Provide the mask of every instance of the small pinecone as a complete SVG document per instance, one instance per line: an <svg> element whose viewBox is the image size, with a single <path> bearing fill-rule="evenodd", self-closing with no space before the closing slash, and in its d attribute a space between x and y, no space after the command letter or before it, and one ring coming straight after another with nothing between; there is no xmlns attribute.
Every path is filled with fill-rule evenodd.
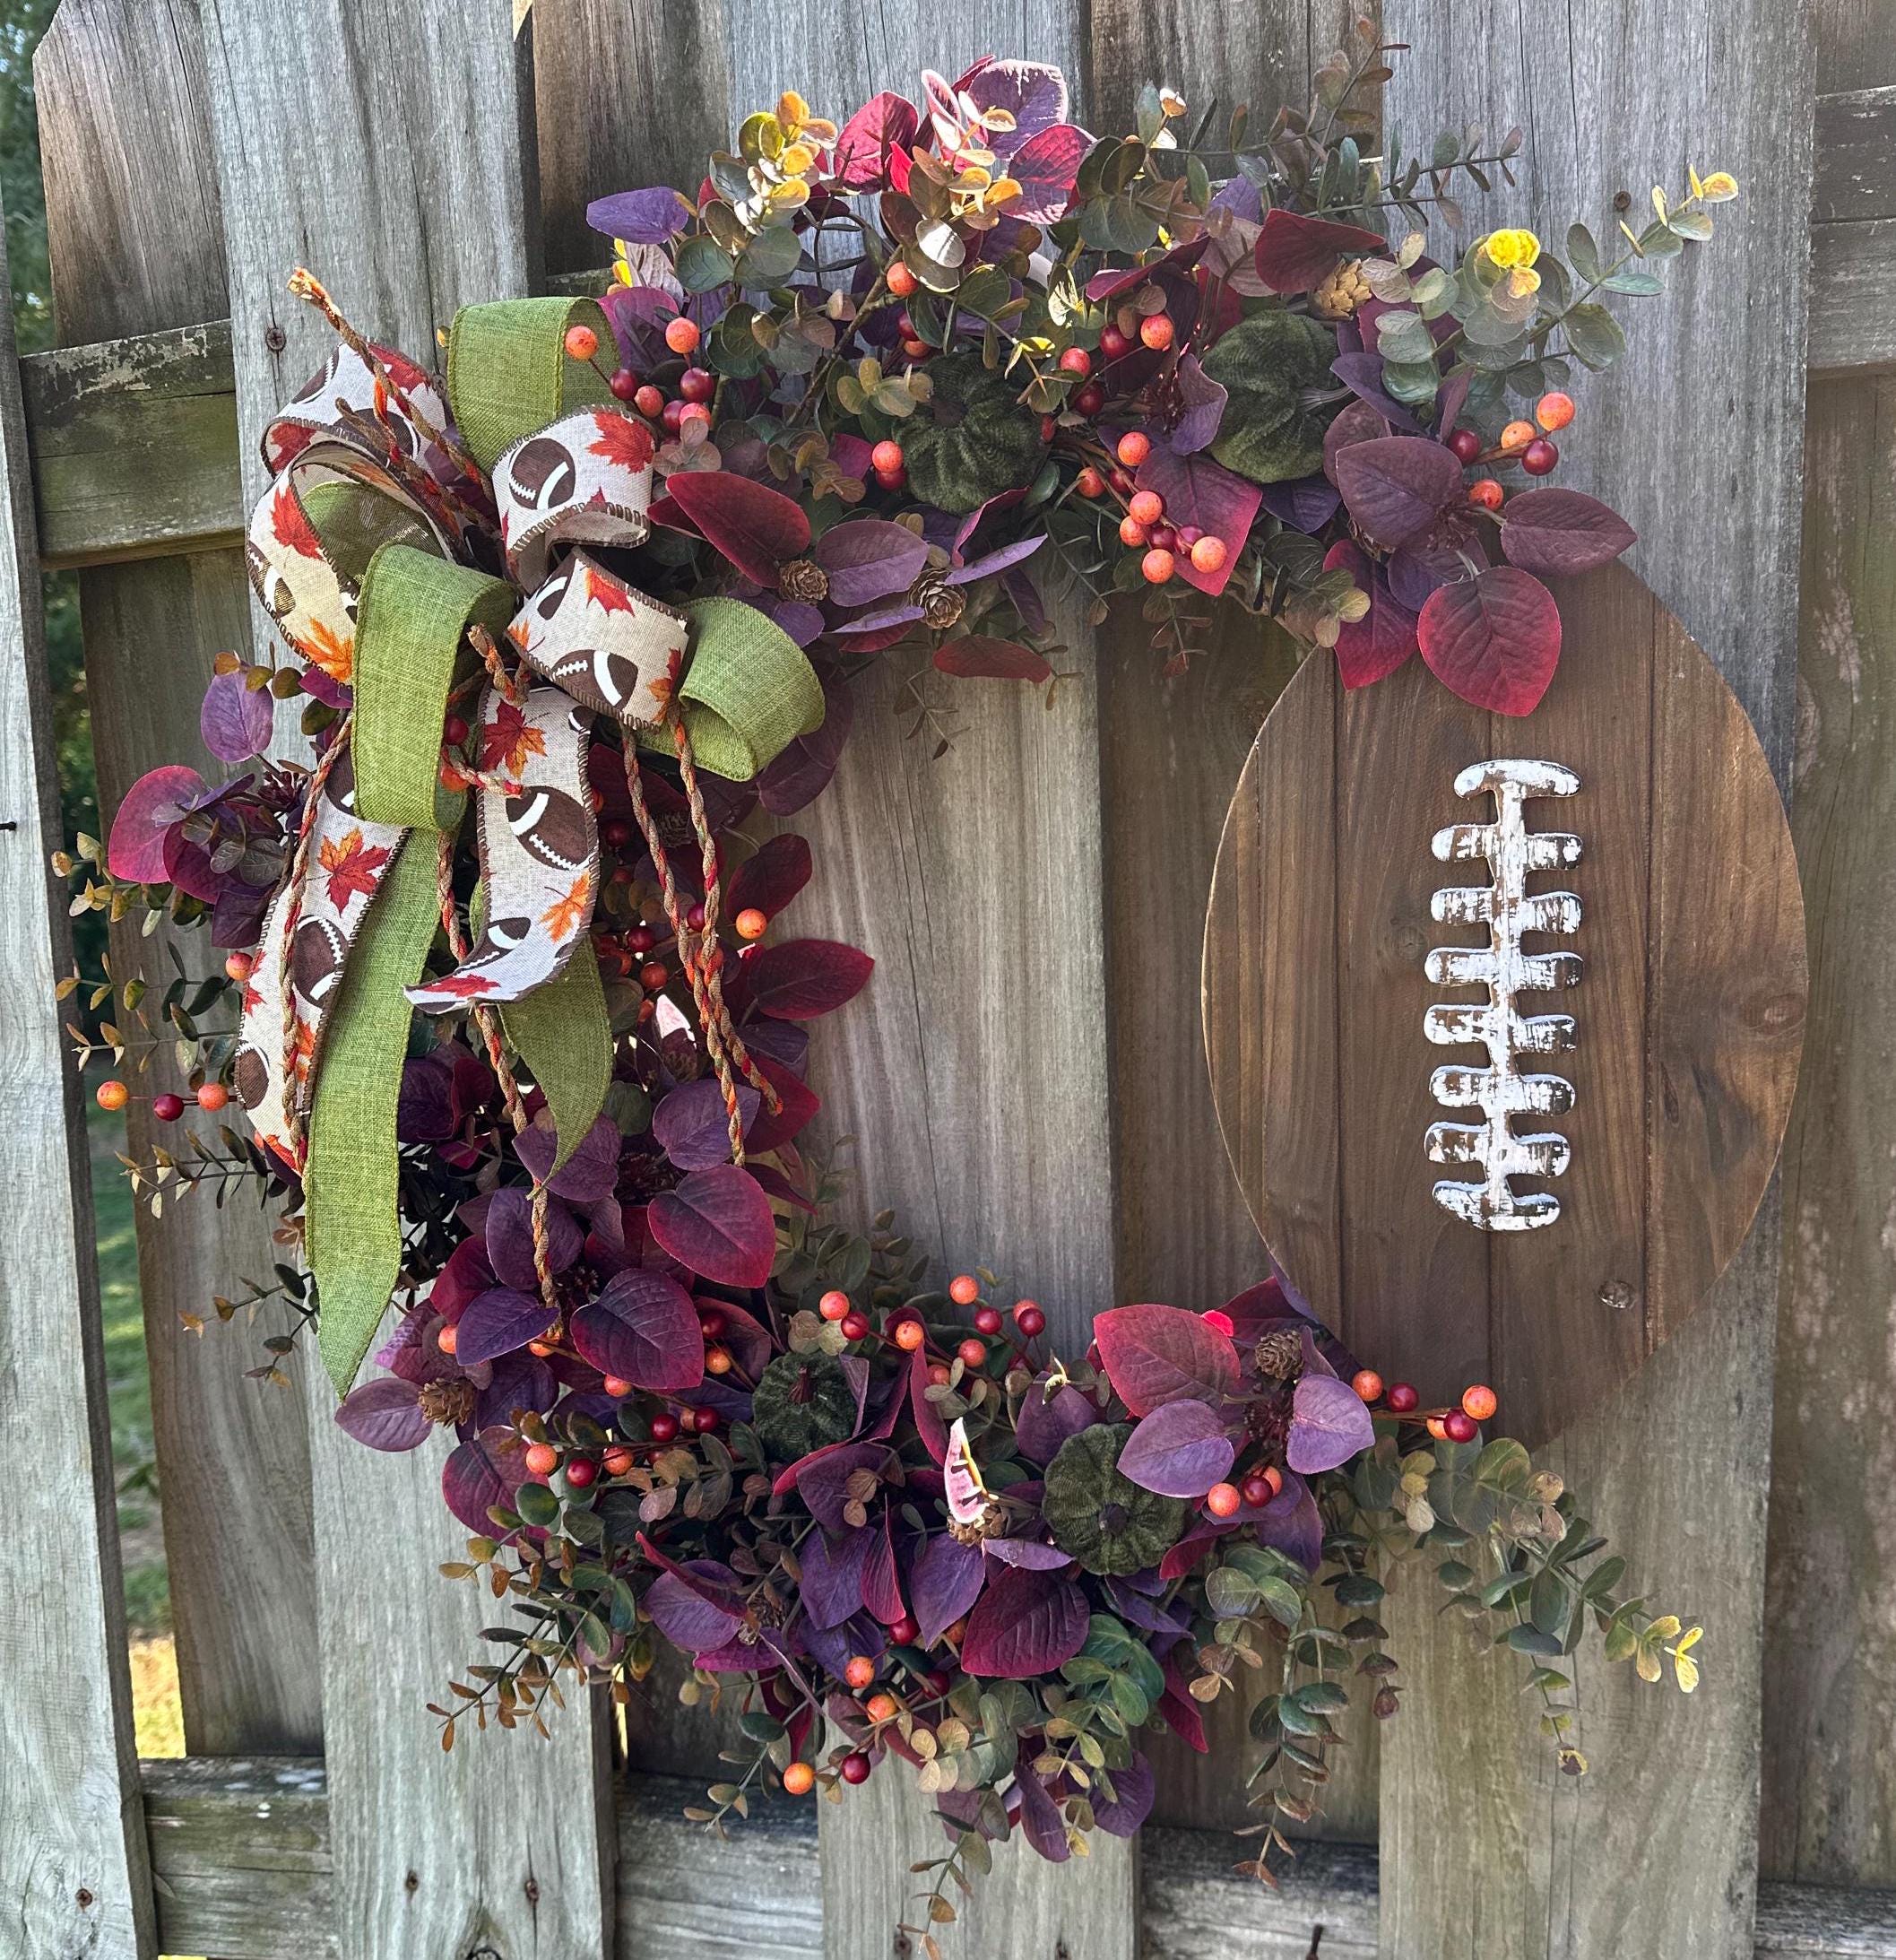
<svg viewBox="0 0 1896 1960"><path fill-rule="evenodd" d="M821 565L806 557L787 561L779 569L779 594L784 599L818 604L828 597L829 585L827 572Z"/></svg>
<svg viewBox="0 0 1896 1960"><path fill-rule="evenodd" d="M472 1419L478 1394L473 1383L466 1379L446 1379L423 1384L419 1392L418 1405L420 1411L430 1422L442 1425L458 1424Z"/></svg>
<svg viewBox="0 0 1896 1960"><path fill-rule="evenodd" d="M926 625L933 630L946 630L957 624L965 614L966 601L962 590L946 583L944 573L925 569L913 582L907 595L910 603L921 608Z"/></svg>
<svg viewBox="0 0 1896 1960"><path fill-rule="evenodd" d="M1254 1351L1253 1363L1258 1372L1268 1378L1282 1381L1293 1380L1301 1372L1303 1365L1302 1340L1298 1332L1290 1329L1280 1329L1261 1336Z"/></svg>
<svg viewBox="0 0 1896 1960"><path fill-rule="evenodd" d="M948 1526L949 1534L957 1542L965 1546L976 1546L987 1539L1001 1534L1006 1516L1000 1505L991 1502L985 1507L979 1522L965 1524L951 1520Z"/></svg>
<svg viewBox="0 0 1896 1960"><path fill-rule="evenodd" d="M1351 317L1358 307L1372 297L1372 291L1362 272L1360 259L1342 263L1314 289L1312 298L1312 308L1320 318L1340 320Z"/></svg>

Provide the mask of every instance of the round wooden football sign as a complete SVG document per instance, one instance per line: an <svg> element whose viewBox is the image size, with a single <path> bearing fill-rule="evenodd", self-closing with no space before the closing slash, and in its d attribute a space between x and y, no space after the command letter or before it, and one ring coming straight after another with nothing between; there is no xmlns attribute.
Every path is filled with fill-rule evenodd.
<svg viewBox="0 0 1896 1960"><path fill-rule="evenodd" d="M1528 718L1496 717L1453 697L1417 659L1374 686L1346 694L1328 657L1308 659L1258 735L1226 819L1208 915L1203 972L1207 1049L1224 1138L1251 1210L1273 1253L1317 1313L1386 1378L1413 1381L1429 1405L1481 1380L1499 1390L1508 1434L1544 1441L1629 1377L1699 1303L1737 1249L1768 1184L1788 1119L1801 1047L1806 987L1803 906L1783 804L1748 719L1704 654L1632 572L1617 566L1558 585L1564 651L1545 699Z"/></svg>

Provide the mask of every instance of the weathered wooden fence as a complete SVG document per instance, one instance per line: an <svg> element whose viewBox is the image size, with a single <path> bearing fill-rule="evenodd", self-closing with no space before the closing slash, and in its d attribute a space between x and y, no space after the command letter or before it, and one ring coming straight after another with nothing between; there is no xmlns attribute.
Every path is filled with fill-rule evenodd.
<svg viewBox="0 0 1896 1960"><path fill-rule="evenodd" d="M683 1823L679 1805L715 1765L717 1724L659 1695L633 1713L628 1763L581 1709L546 1744L490 1739L443 1757L421 1706L472 1646L472 1605L429 1569L453 1540L431 1491L436 1460L377 1457L340 1439L320 1381L286 1396L243 1381L229 1338L180 1339L177 1315L271 1261L255 1214L183 1202L140 1228L188 1759L133 1762L82 1138L49 991L67 953L45 868L53 827L38 566L78 566L102 803L156 761L190 756L210 655L255 631L237 546L262 421L316 363L323 333L282 291L292 261L316 265L367 328L420 354L460 302L522 292L601 261L582 209L604 190L695 175L739 115L793 84L828 111L991 49L1061 62L1096 122L1123 121L1140 80L1261 108L1299 96L1351 10L1338 0L974 0L955 10L830 0L541 0L517 29L509 0L65 0L36 66L61 351L0 368L0 1423L11 1470L0 1632L0 1955L576 1960L606 1954L900 1956L905 1858L928 1850L925 1807L889 1772L836 1809L778 1805L725 1843ZM1408 1692L1398 1722L1353 1735L1328 1827L1280 1899L1228 1876L1241 1758L1165 1754L1155 1826L1059 1869L1006 1859L956 1935L969 1960L1306 1956L1491 1956L1896 1955L1896 1609L1890 1314L1896 1293L1896 987L1883 945L1896 895L1896 561L1878 537L1896 499L1896 63L1873 4L1739 0L1726 7L1385 0L1388 38L1407 42L1389 114L1412 138L1459 119L1528 127L1527 176L1507 209L1546 224L1701 164L1736 171L1746 202L1649 310L1623 373L1588 394L1573 470L1605 479L1643 534L1640 568L1727 673L1789 782L1812 912L1814 1001L1803 1097L1782 1184L1719 1303L1559 1453L1633 1561L1708 1621L1706 1686L1690 1704L1581 1670L1591 1775L1568 1783L1523 1723L1511 1668L1469 1653L1418 1598L1393 1601ZM865 1205L894 1204L946 1256L989 1258L1073 1329L1116 1298L1208 1305L1257 1276L1260 1252L1222 1158L1198 1046L1197 941L1216 832L1251 736L1291 667L1286 646L1234 620L1214 656L1168 686L1133 620L1074 635L1079 674L1051 714L1025 691L966 689L955 754L932 764L870 690L841 781L812 817L825 927L878 954L873 998L818 1041L831 1129L854 1134ZM114 949L125 974L163 954L126 936Z"/></svg>

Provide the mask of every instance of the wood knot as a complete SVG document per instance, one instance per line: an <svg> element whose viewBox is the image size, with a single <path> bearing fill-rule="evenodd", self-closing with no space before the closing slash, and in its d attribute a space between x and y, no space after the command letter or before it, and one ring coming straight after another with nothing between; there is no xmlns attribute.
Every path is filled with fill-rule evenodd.
<svg viewBox="0 0 1896 1960"><path fill-rule="evenodd" d="M1638 1297L1636 1290L1625 1281L1615 1279L1605 1283L1599 1288L1598 1297L1602 1305L1615 1311L1627 1311L1636 1304Z"/></svg>

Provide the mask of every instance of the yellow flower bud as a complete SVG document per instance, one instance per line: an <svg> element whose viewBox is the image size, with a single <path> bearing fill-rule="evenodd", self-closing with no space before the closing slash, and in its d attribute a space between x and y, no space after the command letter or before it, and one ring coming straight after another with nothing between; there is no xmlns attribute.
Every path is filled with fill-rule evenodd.
<svg viewBox="0 0 1896 1960"><path fill-rule="evenodd" d="M1523 228L1511 228L1497 230L1488 235L1480 247L1493 265L1503 270L1518 267L1531 267L1538 256L1541 247L1536 233Z"/></svg>

